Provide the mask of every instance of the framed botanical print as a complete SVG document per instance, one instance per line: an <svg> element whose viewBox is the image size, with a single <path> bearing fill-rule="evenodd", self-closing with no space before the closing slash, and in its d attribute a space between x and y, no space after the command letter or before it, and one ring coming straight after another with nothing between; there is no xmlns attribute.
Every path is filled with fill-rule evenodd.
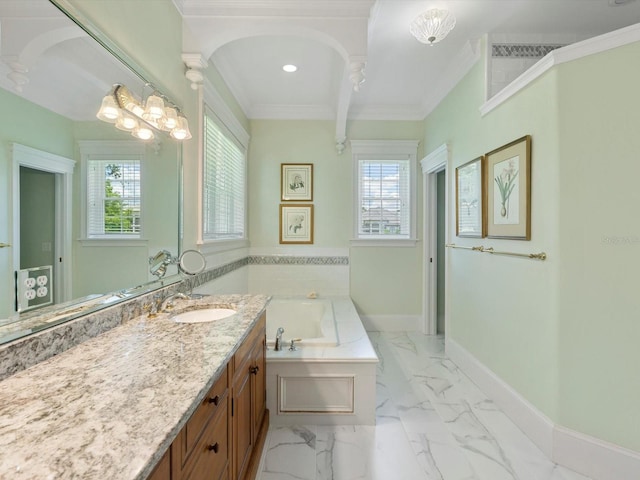
<svg viewBox="0 0 640 480"><path fill-rule="evenodd" d="M486 154L487 174L486 178L487 194L487 237L492 238L530 240L531 234L531 136L527 135Z"/></svg>
<svg viewBox="0 0 640 480"><path fill-rule="evenodd" d="M484 237L486 234L486 207L484 174L485 170L484 165L484 157L479 157L456 168L456 236L463 237Z"/></svg>
<svg viewBox="0 0 640 480"><path fill-rule="evenodd" d="M281 164L281 201L313 201L313 164Z"/></svg>
<svg viewBox="0 0 640 480"><path fill-rule="evenodd" d="M313 204L289 204L291 205L280 204L280 217L279 228L280 232L279 239L279 244L312 244L314 231L313 220Z"/></svg>

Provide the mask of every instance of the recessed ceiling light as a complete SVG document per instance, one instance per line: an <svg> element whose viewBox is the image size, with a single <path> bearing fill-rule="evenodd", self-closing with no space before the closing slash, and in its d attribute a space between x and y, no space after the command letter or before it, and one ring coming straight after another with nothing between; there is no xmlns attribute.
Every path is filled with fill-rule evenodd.
<svg viewBox="0 0 640 480"><path fill-rule="evenodd" d="M298 67L295 65L291 64L287 64L282 67L283 70L288 73L292 73L296 71L297 71Z"/></svg>

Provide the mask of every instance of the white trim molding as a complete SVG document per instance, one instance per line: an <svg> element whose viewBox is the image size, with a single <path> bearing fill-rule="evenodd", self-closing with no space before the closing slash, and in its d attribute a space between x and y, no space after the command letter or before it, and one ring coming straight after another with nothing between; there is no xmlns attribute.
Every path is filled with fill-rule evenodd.
<svg viewBox="0 0 640 480"><path fill-rule="evenodd" d="M507 415L545 454L549 458L555 462L597 480L627 480L638 477L640 470L640 453L627 449L556 424L464 348L450 338L446 338L446 355L490 398L504 411Z"/></svg>
<svg viewBox="0 0 640 480"><path fill-rule="evenodd" d="M449 183L448 165L450 156L450 150L448 144L443 144L420 160L423 176L423 210L424 214L423 231L424 242L423 251L423 283L424 287L423 302L423 319L421 331L428 335L435 335L437 331L437 267L439 262L445 262L445 332L447 323L448 301L448 295L447 280L449 276L445 258L438 258L437 251L437 179L436 174L441 171L445 171L445 230L445 235L447 243L449 237L447 228L449 212L447 191Z"/></svg>
<svg viewBox="0 0 640 480"><path fill-rule="evenodd" d="M54 271L54 284L58 286L55 295L55 302L59 303L71 299L72 275L72 224L73 186L73 174L76 162L71 159L40 150L17 143L11 143L12 163L10 174L12 179L12 206L10 211L13 218L13 269L20 269L20 167L23 166L55 174L55 238L54 257L64 259Z"/></svg>
<svg viewBox="0 0 640 480"><path fill-rule="evenodd" d="M487 114L524 88L553 67L565 63L591 55L599 53L628 44L640 41L640 23L560 48L549 53L533 66L518 77L511 83L483 104L479 109L482 116Z"/></svg>
<svg viewBox="0 0 640 480"><path fill-rule="evenodd" d="M450 152L448 144L443 144L437 148L433 151L424 157L420 162L422 169L423 174L436 172L442 169L446 166L449 156Z"/></svg>
<svg viewBox="0 0 640 480"><path fill-rule="evenodd" d="M363 246L367 244L374 246L413 246L417 240L417 194L416 169L417 151L420 141L416 140L350 140L351 148L353 172L353 203L354 207L353 218L353 238L350 242L351 246ZM409 195L410 209L409 216L410 230L408 236L380 235L376 237L367 238L359 235L360 187L359 160L386 160L409 161Z"/></svg>

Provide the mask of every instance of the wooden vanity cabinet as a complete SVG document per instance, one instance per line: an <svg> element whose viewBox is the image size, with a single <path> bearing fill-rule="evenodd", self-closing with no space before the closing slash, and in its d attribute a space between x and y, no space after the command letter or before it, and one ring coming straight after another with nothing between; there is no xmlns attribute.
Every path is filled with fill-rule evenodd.
<svg viewBox="0 0 640 480"><path fill-rule="evenodd" d="M224 372L212 387L172 444L171 448L172 466L172 479L191 480L207 479L216 480L223 478L222 473L228 471L230 440L230 434L228 418L229 407L228 368L225 368Z"/></svg>
<svg viewBox="0 0 640 480"><path fill-rule="evenodd" d="M232 362L234 369L231 386L232 418L232 437L233 441L232 456L232 480L239 480L251 479L255 477L259 461L259 453L265 438L268 425L268 417L266 411L265 370L265 354L266 350L265 331L265 315L263 314L258 323L234 356Z"/></svg>
<svg viewBox="0 0 640 480"><path fill-rule="evenodd" d="M171 461L170 448L165 453L160 461L156 466L151 474L147 478L147 480L171 480Z"/></svg>
<svg viewBox="0 0 640 480"><path fill-rule="evenodd" d="M261 317L218 378L147 480L251 480L255 478L262 448L268 428L268 413L266 409L266 364L265 313Z"/></svg>

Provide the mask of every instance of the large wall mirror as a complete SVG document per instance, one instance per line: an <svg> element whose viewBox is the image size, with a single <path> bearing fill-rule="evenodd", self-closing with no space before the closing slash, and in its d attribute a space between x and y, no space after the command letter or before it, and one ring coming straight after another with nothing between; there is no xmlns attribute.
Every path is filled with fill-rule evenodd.
<svg viewBox="0 0 640 480"><path fill-rule="evenodd" d="M0 1L0 344L18 337L159 286L149 271L149 258L159 251L165 250L177 256L180 246L179 232L181 161L181 145L167 135L157 135L153 141L144 142L95 118L102 99L115 83L123 84L139 98L149 94L148 77L101 34L80 27L73 12L63 11L48 0ZM177 282L177 269L172 264L163 283Z"/></svg>

